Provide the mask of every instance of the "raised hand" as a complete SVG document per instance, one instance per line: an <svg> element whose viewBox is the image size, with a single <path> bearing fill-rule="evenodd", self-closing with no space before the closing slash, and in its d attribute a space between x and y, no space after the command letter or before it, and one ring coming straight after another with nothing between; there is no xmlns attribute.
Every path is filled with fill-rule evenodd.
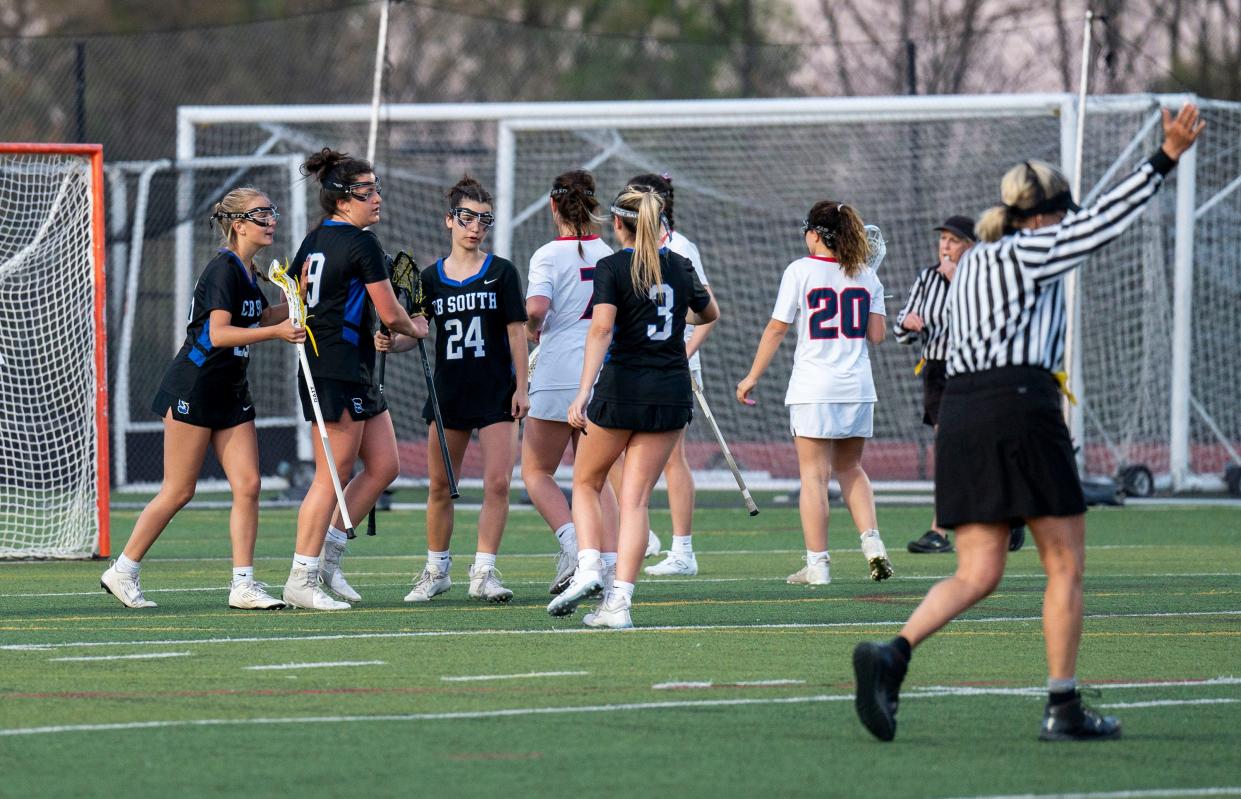
<svg viewBox="0 0 1241 799"><path fill-rule="evenodd" d="M1167 107L1162 109L1162 122L1165 139L1161 149L1175 161L1192 146L1206 125L1205 121L1200 118L1198 106L1187 102L1173 118Z"/></svg>

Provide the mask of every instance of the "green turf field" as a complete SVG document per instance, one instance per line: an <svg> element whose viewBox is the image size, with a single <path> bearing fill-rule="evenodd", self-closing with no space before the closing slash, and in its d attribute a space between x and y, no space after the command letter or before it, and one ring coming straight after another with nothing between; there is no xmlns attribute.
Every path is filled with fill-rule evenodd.
<svg viewBox="0 0 1241 799"><path fill-rule="evenodd" d="M129 611L98 589L99 562L0 563L0 796L496 796L776 796L973 797L1005 795L1241 796L1241 509L1173 507L1106 509L1090 513L1085 635L1079 677L1101 691L1091 702L1123 718L1123 740L1051 745L1036 740L1045 677L1039 616L1043 580L1032 544L1013 556L999 592L917 651L903 692L897 741L881 745L854 718L849 653L858 640L890 637L934 579L953 568L953 556L907 555L903 544L925 528L928 508L880 507L880 521L898 573L891 582L871 584L845 510L834 509L832 585L820 589L786 586L782 578L797 568L801 547L795 508L768 505L756 520L734 510L703 510L697 519L700 577L640 581L631 632L583 631L579 617L554 621L545 613L553 540L536 513L514 512L498 565L517 596L510 606L480 606L464 596L475 513L460 514L453 591L426 606L401 602L425 549L421 512L382 513L380 537L354 541L345 569L366 600L347 613L228 611L227 511L188 510L179 515L143 565L143 584L159 609ZM264 511L256 576L278 586L287 574L293 513ZM136 512L114 514L114 550L123 545ZM656 527L667 530L667 512L657 512Z"/></svg>

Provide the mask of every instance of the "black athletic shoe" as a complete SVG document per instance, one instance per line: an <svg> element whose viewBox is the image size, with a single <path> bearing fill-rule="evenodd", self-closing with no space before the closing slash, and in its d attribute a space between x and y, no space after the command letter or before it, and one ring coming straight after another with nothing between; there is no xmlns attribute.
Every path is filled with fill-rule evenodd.
<svg viewBox="0 0 1241 799"><path fill-rule="evenodd" d="M1008 549L1011 553L1022 549L1025 542L1026 534L1024 525L1018 525L1010 529L1010 537Z"/></svg>
<svg viewBox="0 0 1241 799"><path fill-rule="evenodd" d="M1047 704L1039 735L1040 740L1049 741L1078 740L1097 740L1117 738L1121 735L1121 722L1114 716L1101 716L1095 711L1084 705L1079 695L1070 702L1057 705Z"/></svg>
<svg viewBox="0 0 1241 799"><path fill-rule="evenodd" d="M857 645L853 653L853 662L856 684L855 709L860 720L869 732L881 740L890 741L894 738L896 730L896 715L899 698L899 690L907 669L908 662L892 645L883 643L865 642Z"/></svg>
<svg viewBox="0 0 1241 799"><path fill-rule="evenodd" d="M942 534L934 530L929 530L918 539L910 542L907 546L908 551L912 553L952 553L954 548L950 541Z"/></svg>

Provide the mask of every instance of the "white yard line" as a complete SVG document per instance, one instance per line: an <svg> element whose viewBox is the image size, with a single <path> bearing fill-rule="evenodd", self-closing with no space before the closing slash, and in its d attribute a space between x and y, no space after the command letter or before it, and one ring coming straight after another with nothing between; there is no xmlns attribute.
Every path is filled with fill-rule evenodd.
<svg viewBox="0 0 1241 799"><path fill-rule="evenodd" d="M192 652L159 652L153 653L101 656L84 656L49 658L48 662L76 662L99 661L134 660L156 659L192 656Z"/></svg>
<svg viewBox="0 0 1241 799"><path fill-rule="evenodd" d="M1210 698L1186 700L1154 700L1138 702L1101 704L1096 707L1108 709L1144 708L1191 705L1232 704L1241 702L1240 698Z"/></svg>
<svg viewBox="0 0 1241 799"><path fill-rule="evenodd" d="M610 634L614 631L574 627L527 629L434 630L409 632L318 634L299 636L259 636L156 640L60 642L56 643L0 645L0 651L44 651L54 649L111 646L159 646L201 644L258 643L288 641L306 642L315 641L491 636ZM734 630L800 630L887 627L900 626L904 622L882 620L845 622L695 625L675 625L638 627L622 632L628 634L699 631L704 632ZM1088 614L1084 617L1087 621L1117 619L1225 617L1241 616L1241 610L1140 613L1110 613ZM957 619L955 625L1036 622L1041 622L1041 616L1006 616Z"/></svg>
<svg viewBox="0 0 1241 799"><path fill-rule="evenodd" d="M588 675L589 671L550 671L548 672L533 672L517 674L484 675L443 676L439 679L448 682L460 682L483 681L553 677L572 676L581 676Z"/></svg>
<svg viewBox="0 0 1241 799"><path fill-rule="evenodd" d="M694 681L658 683L651 686L652 690L674 690L720 688L776 687L806 684L806 680L796 679L769 679L767 680L735 681L731 682L715 683L711 681Z"/></svg>
<svg viewBox="0 0 1241 799"><path fill-rule="evenodd" d="M1173 788L1056 794L984 795L972 797L961 797L957 799L1160 799L1166 797L1196 797L1241 796L1241 786L1235 787Z"/></svg>
<svg viewBox="0 0 1241 799"><path fill-rule="evenodd" d="M243 667L247 670L263 671L329 668L386 665L386 662L378 660L370 660L368 661L346 661L324 662L294 663L263 665L258 665Z"/></svg>

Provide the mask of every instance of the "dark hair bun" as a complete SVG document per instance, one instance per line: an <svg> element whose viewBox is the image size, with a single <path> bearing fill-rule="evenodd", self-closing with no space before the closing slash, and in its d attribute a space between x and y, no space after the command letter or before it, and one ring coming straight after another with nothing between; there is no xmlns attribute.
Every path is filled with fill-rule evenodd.
<svg viewBox="0 0 1241 799"><path fill-rule="evenodd" d="M350 159L349 155L324 147L323 149L307 158L302 167L303 174L313 175L322 183L335 167L342 162Z"/></svg>

